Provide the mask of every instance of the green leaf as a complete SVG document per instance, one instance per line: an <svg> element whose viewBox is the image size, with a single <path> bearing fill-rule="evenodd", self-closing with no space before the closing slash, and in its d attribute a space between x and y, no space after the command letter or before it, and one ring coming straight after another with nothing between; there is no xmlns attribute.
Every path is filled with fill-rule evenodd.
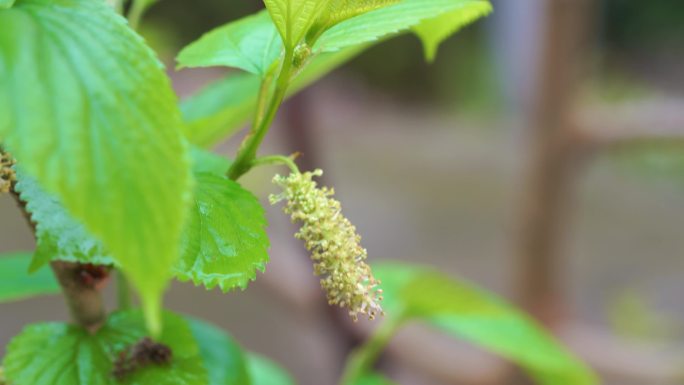
<svg viewBox="0 0 684 385"><path fill-rule="evenodd" d="M55 294L60 293L60 288L50 271L46 270L33 274L29 275L28 270L31 259L30 253L0 254L0 302L7 302L20 300L40 295Z"/></svg>
<svg viewBox="0 0 684 385"><path fill-rule="evenodd" d="M296 385L296 383L288 373L275 363L260 355L252 353L247 356L250 376L252 380L252 385Z"/></svg>
<svg viewBox="0 0 684 385"><path fill-rule="evenodd" d="M250 280L255 280L257 270L263 271L268 260L268 252L269 242L265 230L267 223L264 210L255 196L225 176L199 172L196 177L195 205L191 211L189 220L184 231L180 258L174 269L177 277L182 281L192 280L196 285L202 284L209 289L218 286L225 292L236 287L245 288Z"/></svg>
<svg viewBox="0 0 684 385"><path fill-rule="evenodd" d="M209 32L182 50L177 59L180 68L223 66L238 68L251 73L263 76L279 57L283 47L282 42L274 25L269 15L265 10L227 24Z"/></svg>
<svg viewBox="0 0 684 385"><path fill-rule="evenodd" d="M26 172L36 178L47 191L55 194L74 217L82 221L87 229L104 243L138 289L143 301L149 327L156 333L160 330L159 317L161 295L167 284L172 264L178 258L178 246L191 189L189 160L180 129L182 124L174 93L160 63L144 43L105 2L88 0L24 0L0 12L0 139Z"/></svg>
<svg viewBox="0 0 684 385"><path fill-rule="evenodd" d="M479 345L503 356L518 364L529 372L539 383L547 385L567 384L578 385L597 384L596 379L592 372L531 318L500 299L469 284L454 280L437 271L415 266L391 263L374 266L374 274L382 280L385 300L383 305L387 313L422 320L441 330Z"/></svg>
<svg viewBox="0 0 684 385"><path fill-rule="evenodd" d="M71 216L55 196L44 191L36 180L18 169L17 174L17 182L15 189L20 195L21 200L26 203L26 211L31 215L31 219L37 228L35 232L37 246L29 271L34 272L52 260L62 260L66 261L109 265L114 263L113 259L109 257L101 242L94 238L81 223Z"/></svg>
<svg viewBox="0 0 684 385"><path fill-rule="evenodd" d="M236 132L245 125L247 120L252 116L256 107L256 103L260 85L260 77L245 73L230 74L229 76L210 85L186 100L180 105L186 125L186 136L190 142L203 147L208 147L217 143Z"/></svg>
<svg viewBox="0 0 684 385"><path fill-rule="evenodd" d="M317 42L315 48L324 52L336 51L343 48L374 41L406 31L413 27L422 23L431 23L435 19L448 13L452 14L459 12L470 14L484 7L483 3L488 4L485 0L404 0L399 3L378 9L355 17L340 23L326 31Z"/></svg>
<svg viewBox="0 0 684 385"><path fill-rule="evenodd" d="M263 0L282 38L285 48L291 50L295 48L302 40L314 23L326 9L330 0Z"/></svg>
<svg viewBox="0 0 684 385"><path fill-rule="evenodd" d="M249 376L247 365L247 360L241 348L233 339L230 335L215 326L203 321L194 318L186 317L199 348L203 361L208 372L210 385L247 385L252 383Z"/></svg>
<svg viewBox="0 0 684 385"><path fill-rule="evenodd" d="M4 362L7 380L14 385L72 385L76 384L89 385L141 385L145 384L166 385L196 385L209 384L198 346L186 321L180 317L168 312L163 314L165 327L158 341L172 349L172 361L165 365L149 365L134 371L121 381L116 380L113 376L114 365L120 352L140 341L146 334L142 314L137 311L113 313L102 328L93 334L77 326L60 323L47 323L31 325L10 342Z"/></svg>
<svg viewBox="0 0 684 385"><path fill-rule="evenodd" d="M309 35L313 41L321 34L335 25L343 21L359 15L365 13L399 2L401 0L330 0L327 8L315 22L310 30Z"/></svg>
<svg viewBox="0 0 684 385"><path fill-rule="evenodd" d="M426 59L429 61L434 61L439 46L442 42L462 28L474 21L491 13L492 7L488 1L483 0L466 7L453 10L436 18L424 21L414 27L414 30L423 42Z"/></svg>

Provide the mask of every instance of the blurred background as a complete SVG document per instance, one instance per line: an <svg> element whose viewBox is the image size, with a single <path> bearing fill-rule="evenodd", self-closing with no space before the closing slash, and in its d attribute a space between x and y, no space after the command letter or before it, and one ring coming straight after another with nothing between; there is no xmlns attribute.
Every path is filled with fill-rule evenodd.
<svg viewBox="0 0 684 385"><path fill-rule="evenodd" d="M419 40L409 34L378 45L286 103L261 152L302 152L301 167L325 169L324 183L334 186L348 216L357 226L372 261L394 259L435 266L447 273L470 280L521 305L552 330L600 374L605 385L662 385L684 383L684 235L684 3L680 0L493 0L495 13L449 39L432 65L424 62ZM167 297L169 308L206 318L230 331L245 348L267 355L286 367L302 385L335 384L347 353L373 327L366 321L354 326L345 315L327 307L302 245L290 236L296 231L278 208L269 208L272 262L247 291L224 295L176 282ZM398 335L381 361L381 369L405 385L514 384L515 371L493 356L416 325ZM260 2L249 0L163 0L151 10L142 30L171 70L176 51L211 28L260 9ZM61 297L53 297L0 306L0 347L29 322L68 319ZM10 197L0 195L0 252L33 249L32 235ZM222 69L169 71L180 96L187 96L226 73ZM266 207L273 169L260 169L246 178L246 184L257 191ZM233 155L240 136L215 148L219 153Z"/></svg>

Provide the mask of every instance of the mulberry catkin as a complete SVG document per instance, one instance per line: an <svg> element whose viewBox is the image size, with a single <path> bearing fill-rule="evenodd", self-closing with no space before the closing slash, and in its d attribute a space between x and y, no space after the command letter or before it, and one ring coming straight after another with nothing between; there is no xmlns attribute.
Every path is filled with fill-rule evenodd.
<svg viewBox="0 0 684 385"><path fill-rule="evenodd" d="M295 236L304 241L314 263L314 273L321 278L321 285L326 292L330 304L348 308L350 316L356 321L359 314L366 314L371 320L378 314L383 314L380 304L382 291L378 286L380 282L373 277L370 266L366 263L367 251L360 244L361 237L356 233L356 228L342 215L340 202L332 198L334 191L326 187L318 188L312 177L322 175L322 170L318 169L312 172L292 172L288 177L276 175L273 182L283 188L283 193L269 196L271 203L275 204L281 201L286 201L285 212L290 215L293 222L301 222L301 227Z"/></svg>

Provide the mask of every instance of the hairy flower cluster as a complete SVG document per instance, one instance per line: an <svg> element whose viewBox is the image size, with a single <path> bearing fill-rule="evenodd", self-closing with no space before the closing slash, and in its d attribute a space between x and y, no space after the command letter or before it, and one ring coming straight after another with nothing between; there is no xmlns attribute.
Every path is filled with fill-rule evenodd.
<svg viewBox="0 0 684 385"><path fill-rule="evenodd" d="M8 193L11 189L13 184L16 180L16 176L13 167L15 163L13 158L12 158L11 154L4 152L0 151L0 193Z"/></svg>
<svg viewBox="0 0 684 385"><path fill-rule="evenodd" d="M334 191L326 187L318 188L312 177L322 175L322 170L318 169L313 172L293 172L287 177L276 175L273 182L283 188L282 194L271 195L270 200L272 204L285 200L286 204L284 211L291 216L292 222L301 222L302 226L295 236L305 241L306 248L312 253L311 257L314 262L314 273L322 277L321 286L325 289L330 304L348 308L350 316L356 321L359 313L368 315L371 320L378 314L383 314L380 304L382 291L378 286L380 282L373 277L370 266L365 262L368 253L360 244L361 237L356 233L356 228L342 215L340 202L332 198Z"/></svg>

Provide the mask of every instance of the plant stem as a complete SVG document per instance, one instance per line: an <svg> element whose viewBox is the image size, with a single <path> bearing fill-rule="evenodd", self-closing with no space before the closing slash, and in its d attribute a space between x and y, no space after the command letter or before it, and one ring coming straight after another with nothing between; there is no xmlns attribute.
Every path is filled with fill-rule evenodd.
<svg viewBox="0 0 684 385"><path fill-rule="evenodd" d="M96 331L104 322L106 318L106 314L101 294L98 288L85 285L79 281L79 271L81 268L80 264L61 261L53 261L50 265L61 287L63 292L72 317L75 322L92 332Z"/></svg>
<svg viewBox="0 0 684 385"><path fill-rule="evenodd" d="M268 107L262 115L259 111L263 109L261 106L257 108L257 116L250 132L245 138L241 145L235 160L228 172L229 179L236 180L247 172L252 166L252 162L256 157L257 150L271 125L286 94L289 85L293 67L293 50L287 50L284 56L282 66L276 82L275 90L268 103ZM270 86L262 84L259 100L259 104L264 105ZM264 83L271 83L265 78Z"/></svg>
<svg viewBox="0 0 684 385"><path fill-rule="evenodd" d="M384 349L392 338L407 319L405 316L401 315L399 317L389 318L381 325L378 328L367 342L353 351L349 357L339 385L353 385L366 373L371 369Z"/></svg>
<svg viewBox="0 0 684 385"><path fill-rule="evenodd" d="M292 156L289 157L281 155L271 155L257 158L252 161L249 168L264 165L285 165L294 173L300 173L299 169L294 161Z"/></svg>
<svg viewBox="0 0 684 385"><path fill-rule="evenodd" d="M60 285L71 314L72 319L78 324L91 332L95 332L104 322L106 318L106 314L103 300L99 288L95 286L88 286L80 282L80 273L82 266L77 263L58 261L52 261L50 265L56 278ZM22 200L19 194L16 190L16 181L11 186L10 192L23 214L35 237L36 233L36 225L26 207L26 202Z"/></svg>
<svg viewBox="0 0 684 385"><path fill-rule="evenodd" d="M127 16L130 28L137 31L141 20L143 15L147 9L151 2L147 0L132 0L131 6Z"/></svg>
<svg viewBox="0 0 684 385"><path fill-rule="evenodd" d="M117 304L119 310L129 310L132 306L130 287L129 283L123 272L118 269L116 273L117 277Z"/></svg>

